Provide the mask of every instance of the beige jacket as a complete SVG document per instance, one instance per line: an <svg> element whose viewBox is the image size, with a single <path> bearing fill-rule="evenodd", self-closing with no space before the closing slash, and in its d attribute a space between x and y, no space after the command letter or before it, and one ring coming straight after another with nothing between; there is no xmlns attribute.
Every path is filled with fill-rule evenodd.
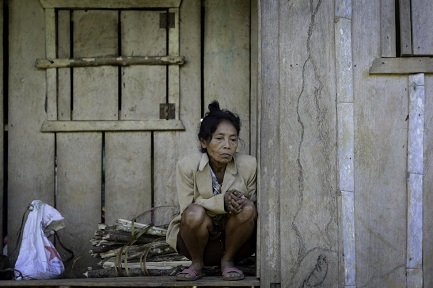
<svg viewBox="0 0 433 288"><path fill-rule="evenodd" d="M226 168L221 189L221 194L214 196L212 188L212 179L210 170L209 159L207 153L196 153L187 156L178 161L176 172L176 180L180 209L180 214L192 203L203 206L208 212L210 216L220 214L225 214L224 205L224 195L228 190L235 189L243 193L249 199L256 202L256 172L257 164L256 160L253 156L237 153L234 156L234 160L229 163ZM170 246L176 249L177 235L179 230L181 215L178 215L171 222L168 228L166 240Z"/></svg>

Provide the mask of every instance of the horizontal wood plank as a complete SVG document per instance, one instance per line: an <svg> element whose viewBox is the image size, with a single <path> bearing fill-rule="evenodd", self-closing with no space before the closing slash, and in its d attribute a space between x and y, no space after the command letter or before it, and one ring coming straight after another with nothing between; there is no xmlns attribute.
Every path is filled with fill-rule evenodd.
<svg viewBox="0 0 433 288"><path fill-rule="evenodd" d="M42 280L16 281L0 281L2 287L65 287L176 287L199 286L212 286L216 287L221 286L228 287L237 286L235 287L243 286L247 287L256 286L260 286L260 280L253 276L246 276L245 279L238 281L224 281L221 276L205 277L196 281L176 281L174 276L149 276L145 277L126 277L104 278L97 278L62 279Z"/></svg>
<svg viewBox="0 0 433 288"><path fill-rule="evenodd" d="M57 68L82 67L111 66L121 66L144 65L184 65L184 57L174 56L136 56L122 57L98 57L80 58L58 59L37 59L35 66L40 69Z"/></svg>
<svg viewBox="0 0 433 288"><path fill-rule="evenodd" d="M400 57L398 58L378 58L374 59L373 63L369 71L370 74L403 74L426 73L433 73L433 57Z"/></svg>
<svg viewBox="0 0 433 288"><path fill-rule="evenodd" d="M41 132L83 132L106 131L156 131L175 130L180 131L185 130L183 123L179 120L162 120L156 119L154 120L143 120L103 121L44 121L41 128Z"/></svg>
<svg viewBox="0 0 433 288"><path fill-rule="evenodd" d="M179 7L182 0L106 0L102 1L86 0L39 0L43 8L105 8L109 9L134 8L162 8Z"/></svg>

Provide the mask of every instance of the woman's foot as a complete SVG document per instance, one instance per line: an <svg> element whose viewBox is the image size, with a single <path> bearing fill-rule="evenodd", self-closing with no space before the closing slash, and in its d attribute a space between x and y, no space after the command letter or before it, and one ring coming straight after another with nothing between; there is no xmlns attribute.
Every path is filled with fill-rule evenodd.
<svg viewBox="0 0 433 288"><path fill-rule="evenodd" d="M230 281L241 280L245 278L243 271L235 267L233 262L228 262L222 261L221 265L222 275L224 280Z"/></svg>
<svg viewBox="0 0 433 288"><path fill-rule="evenodd" d="M240 280L244 279L244 275L242 271L239 269L235 267L227 267L222 270L223 281L224 280L231 281Z"/></svg>
<svg viewBox="0 0 433 288"><path fill-rule="evenodd" d="M191 267L185 269L177 274L176 276L176 280L179 281L194 281L199 279L205 276L205 275L201 270L197 269L192 266L189 266Z"/></svg>

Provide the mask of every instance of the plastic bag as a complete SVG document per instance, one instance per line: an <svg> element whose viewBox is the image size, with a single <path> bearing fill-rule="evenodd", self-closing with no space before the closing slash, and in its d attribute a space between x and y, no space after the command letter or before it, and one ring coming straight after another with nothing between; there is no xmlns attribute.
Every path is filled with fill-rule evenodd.
<svg viewBox="0 0 433 288"><path fill-rule="evenodd" d="M29 206L30 211L27 218L24 229L19 254L15 266L15 276L17 280L44 279L51 279L61 277L64 271L64 265L58 252L51 242L45 234L53 230L56 231L64 227L63 218L61 214L56 209L45 203L39 200L34 200Z"/></svg>

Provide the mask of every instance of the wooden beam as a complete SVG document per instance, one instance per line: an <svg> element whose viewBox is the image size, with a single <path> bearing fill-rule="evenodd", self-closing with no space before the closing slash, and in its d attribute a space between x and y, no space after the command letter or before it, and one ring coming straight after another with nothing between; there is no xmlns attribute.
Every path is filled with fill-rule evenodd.
<svg viewBox="0 0 433 288"><path fill-rule="evenodd" d="M109 9L142 8L164 8L179 7L181 3L181 0L106 0L102 1L86 0L40 0L41 6L44 8L105 8Z"/></svg>
<svg viewBox="0 0 433 288"><path fill-rule="evenodd" d="M236 287L243 286L247 287L256 286L260 286L260 280L253 276L246 276L245 279L238 281L224 281L221 276L205 277L196 281L176 281L174 276L147 276L143 277L123 277L101 278L97 279L93 278L59 279L22 281L8 280L1 281L2 287L53 287L136 287L176 287L199 286L221 286L225 287L238 286Z"/></svg>
<svg viewBox="0 0 433 288"><path fill-rule="evenodd" d="M433 57L401 57L399 58L378 58L374 59L373 63L369 71L370 74L404 74L427 73L433 73Z"/></svg>
<svg viewBox="0 0 433 288"><path fill-rule="evenodd" d="M185 130L183 123L179 120L163 120L155 119L155 120L119 121L115 120L111 121L51 121L45 121L42 125L41 132L83 132L106 131L168 131L175 130L180 131Z"/></svg>
<svg viewBox="0 0 433 288"><path fill-rule="evenodd" d="M110 66L120 66L143 65L184 65L184 57L176 56L131 56L129 57L98 57L80 58L58 59L37 59L35 66L40 69L57 68L82 67Z"/></svg>

